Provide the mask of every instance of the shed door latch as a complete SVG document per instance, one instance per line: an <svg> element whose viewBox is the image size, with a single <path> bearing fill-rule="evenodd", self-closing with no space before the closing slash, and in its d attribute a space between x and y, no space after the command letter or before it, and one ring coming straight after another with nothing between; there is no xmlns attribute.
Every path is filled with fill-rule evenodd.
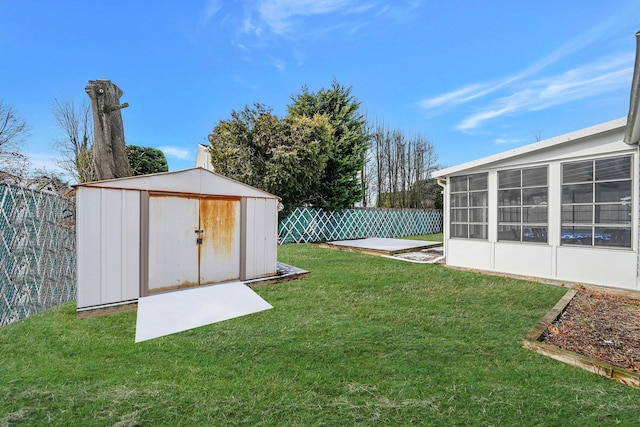
<svg viewBox="0 0 640 427"><path fill-rule="evenodd" d="M196 240L196 244L199 245L200 245L204 242L203 241L202 237L201 237L204 232L204 230L202 229L197 229L193 231L198 235L198 236Z"/></svg>

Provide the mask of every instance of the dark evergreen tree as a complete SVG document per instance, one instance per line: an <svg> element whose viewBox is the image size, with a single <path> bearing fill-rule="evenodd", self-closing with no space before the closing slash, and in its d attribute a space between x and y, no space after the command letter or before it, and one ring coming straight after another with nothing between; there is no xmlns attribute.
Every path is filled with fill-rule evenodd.
<svg viewBox="0 0 640 427"><path fill-rule="evenodd" d="M340 85L335 79L329 89L321 89L316 93L311 93L307 87L303 87L301 94L292 96L293 103L288 106L288 112L291 117L301 116L311 118L317 115L323 115L327 117L332 132L329 156L323 173L315 189L314 205L329 210L338 210L351 207L364 198L364 189L360 179L360 175L364 167L368 142L366 120L359 110L360 102L351 95L351 88Z"/></svg>
<svg viewBox="0 0 640 427"><path fill-rule="evenodd" d="M127 145L126 150L129 162L134 176L150 174L168 171L168 166L166 158L164 154L161 150L153 148Z"/></svg>
<svg viewBox="0 0 640 427"><path fill-rule="evenodd" d="M271 193L281 197L284 208L281 217L295 208L304 204L314 204L314 189L320 179L326 165L330 142L331 129L325 116L317 115L310 118L304 117L288 117L281 119L272 114L271 110L260 104L255 104L253 108L247 106L240 112L233 111L229 120L220 121L208 138L210 142L211 163L216 172Z"/></svg>

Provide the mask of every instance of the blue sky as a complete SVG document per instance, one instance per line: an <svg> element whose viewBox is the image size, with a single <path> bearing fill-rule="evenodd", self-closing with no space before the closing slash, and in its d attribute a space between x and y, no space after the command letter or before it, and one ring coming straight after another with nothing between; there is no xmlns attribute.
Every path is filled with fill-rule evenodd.
<svg viewBox="0 0 640 427"><path fill-rule="evenodd" d="M218 122L248 104L261 102L283 116L292 94L300 93L303 84L313 91L330 86L333 79L351 88L368 118L405 131L405 135L425 134L435 146L444 165L451 166L544 139L627 115L635 48L635 32L640 29L640 3L636 0L511 0L507 1L333 0L200 0L180 1L0 0L0 100L12 106L31 128L26 150L35 166L55 165L54 141L62 136L51 113L52 99L85 101L87 80L110 79L125 92L121 100L131 105L122 111L127 144L161 148L166 154L171 171L194 166L197 143L207 143L207 136Z"/></svg>

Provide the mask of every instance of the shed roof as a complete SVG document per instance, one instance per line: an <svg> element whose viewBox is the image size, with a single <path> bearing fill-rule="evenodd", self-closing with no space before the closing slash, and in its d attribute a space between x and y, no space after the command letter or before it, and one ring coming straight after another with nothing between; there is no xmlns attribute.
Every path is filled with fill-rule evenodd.
<svg viewBox="0 0 640 427"><path fill-rule="evenodd" d="M627 118L624 117L607 122L548 139L507 151L447 168L436 171L432 173L432 177L436 178L459 174L468 170L486 166L518 157L531 154L558 147L565 144L574 143L582 139L605 133L622 129L626 126Z"/></svg>
<svg viewBox="0 0 640 427"><path fill-rule="evenodd" d="M196 194L205 195L235 196L279 199L279 197L232 179L201 168L192 168L183 170L115 179L91 182L75 185L74 187L125 189Z"/></svg>

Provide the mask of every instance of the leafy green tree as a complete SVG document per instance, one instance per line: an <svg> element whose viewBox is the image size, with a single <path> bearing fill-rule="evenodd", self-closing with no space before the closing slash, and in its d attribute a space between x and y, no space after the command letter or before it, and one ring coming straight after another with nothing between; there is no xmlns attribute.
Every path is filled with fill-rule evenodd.
<svg viewBox="0 0 640 427"><path fill-rule="evenodd" d="M97 180L95 173L91 148L87 148L80 151L77 159L77 171L81 171L78 178L80 183L95 181Z"/></svg>
<svg viewBox="0 0 640 427"><path fill-rule="evenodd" d="M301 94L292 97L292 103L288 107L289 116L296 117L300 116L309 118L319 115L325 115L331 127L331 144L327 163L319 182L316 206L332 210L337 210L351 207L358 201L362 200L364 196L364 189L361 174L364 169L366 152L368 145L367 126L365 117L359 110L360 102L351 95L351 88L340 85L335 79L329 89L321 89L316 93L311 93L307 87L303 87Z"/></svg>
<svg viewBox="0 0 640 427"><path fill-rule="evenodd" d="M331 129L325 116L317 115L311 118L305 117L288 117L282 120L281 124L284 134L280 142L271 148L271 160L266 164L265 187L270 188L270 192L282 191L286 195L283 199L286 213L297 207L305 204L316 205L319 195L318 187L327 163L331 140Z"/></svg>
<svg viewBox="0 0 640 427"><path fill-rule="evenodd" d="M166 158L162 151L154 148L129 145L127 145L126 150L129 162L134 176L150 174L168 171L168 166Z"/></svg>
<svg viewBox="0 0 640 427"><path fill-rule="evenodd" d="M272 111L261 104L256 103L252 109L248 105L241 111L232 111L230 119L220 121L209 136L211 161L215 171L220 174L267 191L262 185L262 179L264 175L264 167L266 152L264 148L265 144L256 137L255 124L261 116L264 124L268 123Z"/></svg>
<svg viewBox="0 0 640 427"><path fill-rule="evenodd" d="M317 196L317 187L326 165L331 141L331 129L325 116L317 115L310 117L287 117L281 120L262 104L254 104L253 108L246 106L241 112L233 111L229 120L220 121L209 136L211 161L216 172L277 195L281 198L285 208L283 215L305 203L313 204Z"/></svg>
<svg viewBox="0 0 640 427"><path fill-rule="evenodd" d="M443 203L442 187L437 183L437 179L433 178L416 181L413 185L410 191L410 207L415 208L425 208L442 209Z"/></svg>

